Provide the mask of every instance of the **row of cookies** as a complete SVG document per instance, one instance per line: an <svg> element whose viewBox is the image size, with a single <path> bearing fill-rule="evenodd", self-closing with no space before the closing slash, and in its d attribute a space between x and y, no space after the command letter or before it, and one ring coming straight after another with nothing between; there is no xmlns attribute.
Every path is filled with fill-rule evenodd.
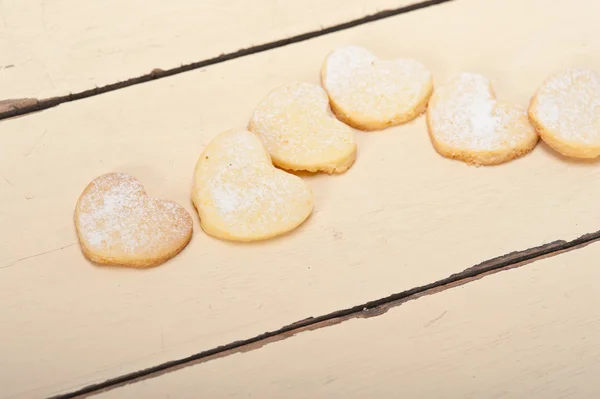
<svg viewBox="0 0 600 399"><path fill-rule="evenodd" d="M428 131L434 148L444 156L476 164L487 165L505 162L530 152L536 145L540 136L553 148L567 156L590 158L599 156L600 116L600 78L591 71L573 69L562 72L546 80L532 99L528 113L523 107L497 102L489 80L481 75L465 73L457 75L433 90L433 74L422 64L413 60L380 61L363 47L347 46L333 51L326 58L321 71L321 85L295 82L273 90L257 106L246 129L227 131L216 136L207 146L196 164L192 190L192 201L198 213L202 229L209 235L226 240L251 241L268 239L293 230L307 219L313 208L312 192L305 182L290 171L342 173L355 164L357 149L354 130L373 131L408 122L426 112ZM76 205L75 224L84 256L97 263L141 267L157 265L176 255L188 244L192 234L192 217L178 204L149 197L135 178L127 174L113 173L98 177L87 186Z"/></svg>
<svg viewBox="0 0 600 399"><path fill-rule="evenodd" d="M527 110L521 106L497 101L490 80L480 74L462 73L455 75L443 84L437 84L433 92L432 74L419 62L412 60L381 61L366 49L356 46L348 46L333 51L326 60L321 72L321 83L329 97L331 109L339 120L359 130L372 131L408 122L426 111L428 131L434 148L443 156L478 165L493 165L506 162L530 152L536 145L540 137L552 148L564 156L587 159L600 157L600 76L591 70L572 68L561 71L545 80L532 98Z"/></svg>
<svg viewBox="0 0 600 399"><path fill-rule="evenodd" d="M257 105L246 130L233 130L222 133L211 142L198 161L195 172L192 199L200 217L201 226L206 233L219 238L238 241L264 240L293 230L306 220L313 210L312 192L303 180L290 172L299 171L338 174L344 172L355 163L357 151L355 130L376 130L410 121L424 112L433 89L432 73L422 64L412 59L381 63L366 49L354 45L333 50L326 58L321 70L321 85L299 82L288 84L273 90Z"/></svg>
<svg viewBox="0 0 600 399"><path fill-rule="evenodd" d="M322 172L332 174L344 173L356 161L357 147L354 129L375 130L409 121L423 113L432 90L432 75L422 63L411 60L377 63L376 59L368 50L355 46L347 46L333 51L326 57L321 72L321 85L299 82L288 84L271 91L256 107L246 130L227 131L216 137L201 156L196 167L192 197L204 231L215 237L237 241L250 241L263 240L289 232L306 220L313 210L312 194L306 182L287 171Z"/></svg>
<svg viewBox="0 0 600 399"><path fill-rule="evenodd" d="M490 80L478 74L462 73L451 78L446 84L437 86L427 106L427 125L434 148L444 156L479 165L493 165L503 163L524 155L534 149L540 137L554 150L566 157L589 159L600 157L600 76L591 70L571 68L559 72L545 80L532 97L528 109L515 105L497 101Z"/></svg>

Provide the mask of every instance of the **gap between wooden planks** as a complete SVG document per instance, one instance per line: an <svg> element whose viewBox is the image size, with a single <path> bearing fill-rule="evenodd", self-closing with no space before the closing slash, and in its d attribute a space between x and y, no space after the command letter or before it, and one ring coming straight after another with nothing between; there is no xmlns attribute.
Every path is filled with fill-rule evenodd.
<svg viewBox="0 0 600 399"><path fill-rule="evenodd" d="M306 177L315 194L316 212L303 227L283 238L254 245L236 245L207 238L195 224L196 234L184 252L163 267L143 272L95 267L84 261L76 243L71 215L79 193L93 177L116 169L135 174L151 194L179 201L193 213L189 198L192 170L204 145L221 130L245 126L254 106L269 90L293 80L318 81L318 71L324 57L333 47L349 43L364 45L383 57L414 56L431 67L437 81L462 70L475 70L494 78L499 98L524 104L548 73L570 65L600 68L600 43L593 40L599 2L489 1L461 0L349 29L301 43L76 102L0 124L0 304L0 343L1 395L28 398L58 394L277 329L314 315L321 315L437 281L487 259L522 248L534 247L559 239L569 240L597 230L600 211L593 200L600 194L598 164L566 162L542 145L522 159L495 168L472 168L440 157L431 149L423 117L408 125L380 132L358 133L359 151L357 164L345 175Z"/></svg>
<svg viewBox="0 0 600 399"><path fill-rule="evenodd" d="M105 392L182 369L238 353L244 353L262 348L266 345L292 337L300 333L333 326L357 318L369 318L383 315L393 308L424 296L436 294L480 279L492 274L528 265L534 262L587 246L600 239L600 232L591 234L570 242L559 241L538 247L516 252L483 262L447 278L421 287L417 287L400 293L318 317L312 317L283 327L276 331L268 332L252 338L239 341L180 359L172 361L85 387L75 391L55 396L49 399L69 399L86 397L101 392ZM427 323L426 327L439 319L439 317Z"/></svg>
<svg viewBox="0 0 600 399"><path fill-rule="evenodd" d="M385 314L375 318L344 320L324 324L328 328L299 330L269 342L263 342L251 348L150 378L87 396L96 399L140 397L147 398L248 397L271 398L367 398L515 398L545 399L550 398L597 398L600 394L600 385L597 376L600 371L600 344L596 338L600 332L600 309L592 304L600 300L596 284L600 276L596 260L600 255L600 244L596 242L588 247L537 261L526 266L472 281L463 286L450 288L391 309L384 307Z"/></svg>
<svg viewBox="0 0 600 399"><path fill-rule="evenodd" d="M25 0L0 5L0 48L6 49L0 56L0 85L3 97L0 102L0 120L45 109L67 102L77 100L268 50L451 0L376 0L324 1L306 0L290 2L263 0L250 2L237 0L224 3L219 0L196 2L188 0L161 1L111 0L92 5L75 0L48 3L35 0Z"/></svg>

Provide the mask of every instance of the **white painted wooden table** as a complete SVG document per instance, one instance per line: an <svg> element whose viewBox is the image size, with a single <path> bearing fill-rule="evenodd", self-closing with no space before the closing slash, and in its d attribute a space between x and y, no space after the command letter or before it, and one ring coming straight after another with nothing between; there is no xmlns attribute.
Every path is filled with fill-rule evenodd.
<svg viewBox="0 0 600 399"><path fill-rule="evenodd" d="M299 333L295 336L245 353L236 353L92 396L96 399L137 398L284 398L437 398L444 399L467 398L600 398L600 383L597 377L600 372L600 310L592 304L600 299L600 295L595 282L600 278L600 271L595 260L600 256L600 242L589 247L488 276L461 286L404 303L377 317L352 319L337 325Z"/></svg>
<svg viewBox="0 0 600 399"><path fill-rule="evenodd" d="M201 0L105 0L91 3L77 0L40 1L36 0L4 0L0 5L0 99L35 98L41 99L69 94L122 81L149 73L154 69L168 69L258 45L329 27L368 15L417 3L419 0L336 0L332 1L308 0L291 1L271 0Z"/></svg>
<svg viewBox="0 0 600 399"><path fill-rule="evenodd" d="M545 76L570 65L600 69L600 41L596 40L600 3L594 0L455 0L283 47L74 102L0 122L0 398L40 398L65 393L270 332L311 317L322 316L446 279L468 277L476 264L522 249L532 256L561 247L555 240L571 240L599 230L600 165L563 160L541 143L531 155L498 167L475 168L439 157L429 142L424 119L380 132L358 133L358 161L345 175L305 177L315 194L315 212L306 224L287 237L248 246L210 239L200 229L190 199L192 170L204 146L219 132L246 125L255 105L269 90L291 81L317 82L322 60L333 47L350 43L366 46L382 57L415 57L431 67L437 82L456 72L471 70L492 77L499 98L525 105ZM597 397L597 382L588 377L597 370L597 313L594 309L595 247L591 246L410 302L383 316L323 328L280 343L255 348L250 354L229 356L105 393L113 397L168 397L243 395L248 391L262 397L366 397L415 397L421 391L436 397L480 397L487 390L504 397ZM359 17L381 9L405 6L409 1L343 2L264 2L265 6L242 9L247 2L210 2L205 16L198 2L149 3L142 12L134 0L115 12L116 1L93 5L70 1L35 3L0 1L0 48L9 48L0 55L0 95L4 98L53 96L133 77L157 67L164 68ZM153 195L176 200L194 214L195 236L182 254L159 268L143 271L96 267L81 256L72 221L75 202L90 179L113 170L133 173ZM541 362L553 369L538 380L527 380L514 365L521 355L528 373ZM475 370L482 379L459 386L451 383ZM21 57L31 61L27 69L5 67ZM490 267L512 262L510 257L488 262ZM580 295L567 302L565 290L576 290ZM224 384L195 385L209 377ZM279 355L300 360L272 362ZM284 17L272 18L276 10L286 10ZM223 32L211 40L203 39L212 32ZM48 37L40 33L46 17ZM53 85L39 66L45 64ZM554 319L560 329L548 332Z"/></svg>

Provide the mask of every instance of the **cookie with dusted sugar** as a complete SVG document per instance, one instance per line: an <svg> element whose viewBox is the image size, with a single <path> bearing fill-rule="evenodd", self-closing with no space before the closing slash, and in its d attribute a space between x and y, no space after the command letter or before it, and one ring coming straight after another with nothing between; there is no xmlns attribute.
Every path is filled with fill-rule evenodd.
<svg viewBox="0 0 600 399"><path fill-rule="evenodd" d="M530 120L544 142L556 151L565 156L574 158L591 159L600 157L600 75L594 71L578 68L569 68L554 74L544 81L531 100L528 112Z"/></svg>
<svg viewBox="0 0 600 399"><path fill-rule="evenodd" d="M193 224L190 214L180 205L172 201L149 197L141 183L134 177L125 173L109 173L95 178L83 191L77 203L74 216L75 226L83 254L90 260L99 264L142 268L160 265L176 255L187 245L192 236Z"/></svg>
<svg viewBox="0 0 600 399"><path fill-rule="evenodd" d="M432 143L437 152L446 157L477 165L493 165L503 163L525 155L534 149L538 141L539 137L528 120L526 109L518 105L503 103L497 101L490 81L482 75L473 73L462 73L452 76L447 83L436 86L428 105L427 114L427 121L429 133Z"/></svg>
<svg viewBox="0 0 600 399"><path fill-rule="evenodd" d="M336 48L326 58L321 69L321 83L328 94L333 112L342 121L355 128L366 131L378 130L411 121L424 112L433 89L433 81L432 74L421 62L411 59L380 60L367 49L353 45Z"/></svg>
<svg viewBox="0 0 600 399"><path fill-rule="evenodd" d="M353 129L336 119L331 112L327 95L319 85L300 82L295 82L278 88L270 92L258 105L254 111L247 129L259 135L269 151L273 164L286 170L333 173L342 173L352 166L356 158L357 146Z"/></svg>
<svg viewBox="0 0 600 399"><path fill-rule="evenodd" d="M217 135L208 145L200 157L195 167L192 194L192 201L197 210L203 230L208 234L214 237L227 240L248 242L268 239L294 230L308 218L313 208L313 199L312 192L305 182L299 177L276 168L272 164L269 154L259 137L255 134L246 130L230 130Z"/></svg>

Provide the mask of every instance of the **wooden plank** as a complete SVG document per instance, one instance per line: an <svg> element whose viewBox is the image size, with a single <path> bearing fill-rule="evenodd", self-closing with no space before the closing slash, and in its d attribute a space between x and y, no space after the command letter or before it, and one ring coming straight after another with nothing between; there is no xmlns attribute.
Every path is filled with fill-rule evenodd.
<svg viewBox="0 0 600 399"><path fill-rule="evenodd" d="M382 11L416 4L419 0L337 0L333 1L305 0L290 2L274 0L247 1L243 0L206 0L202 1L186 0L107 0L91 3L75 0L47 1L21 0L0 3L0 100L26 98L44 99L78 92L115 83L150 73L153 69L169 69L258 45L325 28Z"/></svg>
<svg viewBox="0 0 600 399"><path fill-rule="evenodd" d="M600 396L600 384L597 379L600 368L600 308L591 305L600 300L596 283L600 278L596 260L600 255L600 242L589 247L543 260L406 303L374 318L349 320L338 325L298 334L288 339L272 343L246 353L239 353L181 369L90 397L97 399L140 397L147 398L225 398L308 398L471 398L596 398Z"/></svg>
<svg viewBox="0 0 600 399"><path fill-rule="evenodd" d="M264 53L64 105L31 116L0 122L0 304L0 341L1 397L37 397L63 392L277 329L307 317L321 315L439 280L487 259L559 239L571 239L598 229L599 166L562 160L543 145L522 159L498 167L474 168L442 158L431 147L423 118L395 129L358 135L358 161L346 175L306 177L315 194L315 212L306 224L286 237L253 245L237 245L214 240L202 233L195 218L195 236L182 254L162 267L146 271L101 269L87 263L78 249L71 216L78 196L87 183L97 175L117 170L135 174L151 194L176 200L193 212L189 197L194 164L207 142L223 130L246 125L255 105L271 89L294 80L317 82L321 61L332 48L349 42L366 46L383 57L414 56L431 67L437 81L458 70L477 70L495 79L499 97L524 104L546 75L565 66L580 64L600 68L600 42L594 40L599 3L595 1L493 0L460 0Z"/></svg>

